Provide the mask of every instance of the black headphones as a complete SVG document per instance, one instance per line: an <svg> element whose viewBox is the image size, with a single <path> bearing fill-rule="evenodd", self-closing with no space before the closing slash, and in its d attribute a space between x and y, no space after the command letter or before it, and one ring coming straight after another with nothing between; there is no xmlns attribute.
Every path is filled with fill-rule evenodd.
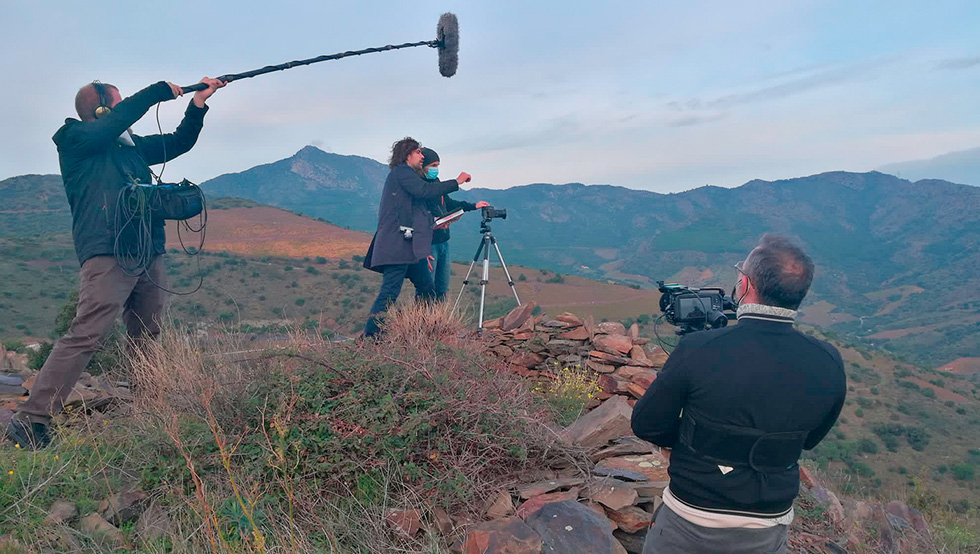
<svg viewBox="0 0 980 554"><path fill-rule="evenodd" d="M95 118L100 118L110 113L111 109L109 106L109 99L107 93L106 86L96 79L92 84L98 95L99 104L94 111Z"/></svg>

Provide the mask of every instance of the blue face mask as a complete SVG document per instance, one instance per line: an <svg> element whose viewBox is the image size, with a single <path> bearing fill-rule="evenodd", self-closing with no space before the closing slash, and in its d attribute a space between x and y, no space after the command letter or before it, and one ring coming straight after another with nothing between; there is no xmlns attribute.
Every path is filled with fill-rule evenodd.
<svg viewBox="0 0 980 554"><path fill-rule="evenodd" d="M427 169L425 177L429 180L433 180L437 179L439 170L438 171L438 167L431 167Z"/></svg>

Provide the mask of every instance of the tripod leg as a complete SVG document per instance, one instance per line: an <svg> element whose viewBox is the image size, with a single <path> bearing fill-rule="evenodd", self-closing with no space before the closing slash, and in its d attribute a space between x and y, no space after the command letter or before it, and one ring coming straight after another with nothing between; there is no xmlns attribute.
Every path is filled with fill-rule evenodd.
<svg viewBox="0 0 980 554"><path fill-rule="evenodd" d="M464 279L459 293L453 309L455 311L457 310L463 293L466 287L469 283L469 278L473 269L485 247L485 243L482 238L481 241Z"/></svg>
<svg viewBox="0 0 980 554"><path fill-rule="evenodd" d="M507 279L508 283L510 286L517 302L518 306L522 305L516 289L515 284L504 261L495 237L491 237L491 241L494 248L500 261Z"/></svg>
<svg viewBox="0 0 980 554"><path fill-rule="evenodd" d="M483 259L482 278L480 283L481 289L481 293L479 311L478 335L482 336L486 289L489 277L489 262L490 248L488 244L493 238L488 235L484 236L483 248L484 255Z"/></svg>

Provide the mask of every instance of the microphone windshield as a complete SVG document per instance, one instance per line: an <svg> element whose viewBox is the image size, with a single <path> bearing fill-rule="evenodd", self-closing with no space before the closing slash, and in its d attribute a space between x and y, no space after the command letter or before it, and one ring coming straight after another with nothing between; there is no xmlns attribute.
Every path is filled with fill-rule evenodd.
<svg viewBox="0 0 980 554"><path fill-rule="evenodd" d="M458 20L455 14L446 11L440 18L437 25L437 39L442 44L438 47L439 59L439 68L440 74L446 77L452 77L456 72L458 64L459 36Z"/></svg>

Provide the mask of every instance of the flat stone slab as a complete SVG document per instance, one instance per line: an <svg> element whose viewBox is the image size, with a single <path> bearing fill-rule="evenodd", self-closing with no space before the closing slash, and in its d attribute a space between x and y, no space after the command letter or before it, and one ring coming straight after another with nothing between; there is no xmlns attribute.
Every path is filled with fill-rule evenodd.
<svg viewBox="0 0 980 554"><path fill-rule="evenodd" d="M18 386L22 385L25 379L21 375L7 374L0 374L0 385L13 386Z"/></svg>
<svg viewBox="0 0 980 554"><path fill-rule="evenodd" d="M607 458L602 460L597 464L597 468L606 468L626 470L637 472L646 475L650 481L668 481L668 475L667 469L669 464L664 457L656 453L651 454L626 456Z"/></svg>
<svg viewBox="0 0 980 554"><path fill-rule="evenodd" d="M577 477L571 477L541 481L524 485L518 486L518 495L523 499L529 499L558 489L571 487L583 484L585 479Z"/></svg>
<svg viewBox="0 0 980 554"><path fill-rule="evenodd" d="M593 471L594 475L605 477L611 477L627 481L638 482L645 481L649 481L650 479L646 474L635 471L610 467L596 467Z"/></svg>

